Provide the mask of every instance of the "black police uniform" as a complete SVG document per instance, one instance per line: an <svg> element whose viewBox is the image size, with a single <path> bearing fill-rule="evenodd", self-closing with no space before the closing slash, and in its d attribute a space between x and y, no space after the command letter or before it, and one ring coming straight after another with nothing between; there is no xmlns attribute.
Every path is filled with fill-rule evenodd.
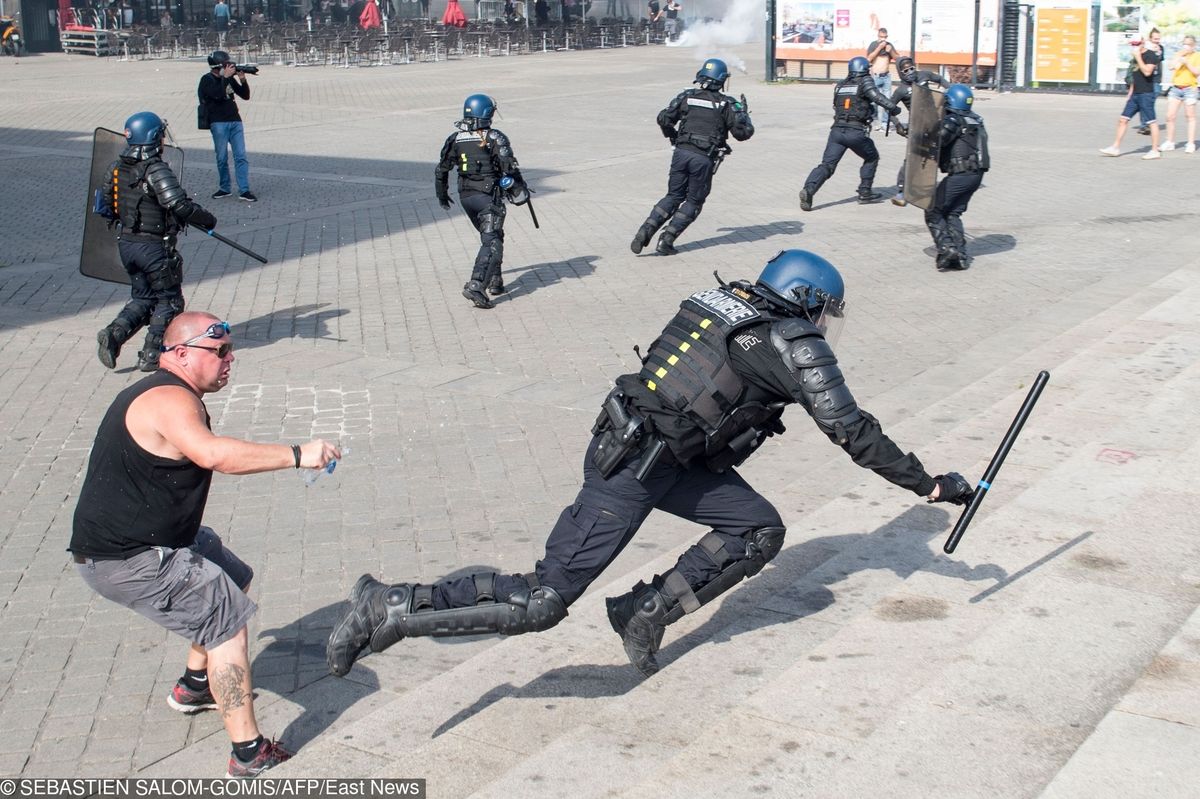
<svg viewBox="0 0 1200 799"><path fill-rule="evenodd" d="M481 245L469 281L480 284L476 304L482 307L491 307L481 292L484 286L493 294L503 293L503 282L501 277L506 209L502 190L499 185L501 178L508 176L514 179L514 191L524 186L518 163L507 137L499 130L487 128L475 130L458 130L446 139L435 172L435 191L444 208L449 206L448 173L457 171L459 199L472 224L480 234Z"/></svg>
<svg viewBox="0 0 1200 799"><path fill-rule="evenodd" d="M937 249L937 267L943 269L961 269L967 266L966 245L961 216L967 209L969 201L982 182L984 173L990 168L987 135L982 118L973 112L958 111L946 108L939 134L939 169L946 174L936 188L933 205L925 212L925 220Z"/></svg>
<svg viewBox="0 0 1200 799"><path fill-rule="evenodd" d="M754 134L754 128L749 115L736 99L710 88L689 88L678 95L659 113L656 121L663 133L674 145L667 193L654 207L634 238L631 249L638 254L661 227L666 226L657 246L659 254L674 254L674 241L699 215L710 192L713 175L719 162L730 151L726 140L731 134L736 141L746 141Z"/></svg>
<svg viewBox="0 0 1200 799"><path fill-rule="evenodd" d="M880 155L869 134L875 114L874 105L882 106L893 115L900 113L901 107L878 91L870 74L856 77L847 77L836 85L833 101L834 119L821 163L810 173L803 187L802 206L803 210L811 210L811 201L819 189L834 173L847 148L863 159L858 190L859 200L868 201L879 198L871 191Z"/></svg>
<svg viewBox="0 0 1200 799"><path fill-rule="evenodd" d="M911 107L913 86L923 86L927 87L935 85L945 87L950 85L943 77L934 72L926 70L916 70L914 81L910 84L902 79L900 85L893 93L891 99L893 103L903 106L911 114ZM897 178L897 184L898 192L902 194L904 189L906 164L906 158L901 164ZM899 134L903 136L908 136L908 126L893 118L893 123Z"/></svg>
<svg viewBox="0 0 1200 799"><path fill-rule="evenodd" d="M217 220L212 214L191 200L180 185L177 177L156 151L149 155L140 147L129 147L110 168L112 211L119 225L118 246L123 265L131 280L131 298L110 325L101 332L101 357L110 356L113 362L104 361L111 369L121 345L145 325L148 329L143 348L139 354L139 368L146 372L156 370L166 327L184 308L182 289L182 259L175 247L177 232L191 222L207 230L214 229Z"/></svg>
<svg viewBox="0 0 1200 799"><path fill-rule="evenodd" d="M567 616L567 609L626 547L653 508L713 528L681 556L673 569L609 603L613 628L625 638L625 625L632 616L653 611L656 624L668 624L757 572L781 550L785 531L779 512L734 470L770 435L784 432L779 418L786 404L799 403L829 438L843 448L856 463L919 495L929 495L937 483L914 454L905 454L882 431L876 419L858 407L819 328L806 320L779 315L741 283L700 292L689 297L649 350L639 373L620 376L596 423L584 462L584 482L574 502L564 509L547 540L545 554L530 575L477 574L427 585L384 585L364 574L351 593L352 610L331 635L327 658L332 672L343 675L366 645L376 652L412 635L513 634L545 630ZM651 661L634 664L648 674L658 667Z"/></svg>

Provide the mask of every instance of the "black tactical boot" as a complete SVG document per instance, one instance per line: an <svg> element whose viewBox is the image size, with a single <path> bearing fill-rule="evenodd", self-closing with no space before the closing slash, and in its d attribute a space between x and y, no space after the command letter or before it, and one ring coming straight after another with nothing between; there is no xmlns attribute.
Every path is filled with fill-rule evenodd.
<svg viewBox="0 0 1200 799"><path fill-rule="evenodd" d="M811 211L813 207L813 194L806 189L802 189L799 193L800 207L802 211Z"/></svg>
<svg viewBox="0 0 1200 799"><path fill-rule="evenodd" d="M115 324L111 324L97 333L98 345L98 358L103 365L110 369L114 369L122 346L126 338L124 329Z"/></svg>
<svg viewBox="0 0 1200 799"><path fill-rule="evenodd" d="M138 360L137 369L143 372L153 372L158 370L160 352L156 351L151 351L143 350L138 352Z"/></svg>
<svg viewBox="0 0 1200 799"><path fill-rule="evenodd" d="M337 676L343 676L349 672L353 664L368 647L373 633L387 620L385 598L390 587L372 578L370 574L363 574L349 593L350 610L335 627L327 642L327 664L331 673Z"/></svg>
<svg viewBox="0 0 1200 799"><path fill-rule="evenodd" d="M464 287L462 294L464 297L472 301L476 308L491 309L494 305L484 292L484 286L481 281L472 279Z"/></svg>
<svg viewBox="0 0 1200 799"><path fill-rule="evenodd" d="M643 224L635 235L630 245L631 251L635 254L640 254L646 245L647 246L655 231L650 225Z"/></svg>
<svg viewBox="0 0 1200 799"><path fill-rule="evenodd" d="M656 253L661 256L667 256L674 255L678 252L674 246L675 236L668 232L664 232L659 239L656 248Z"/></svg>
<svg viewBox="0 0 1200 799"><path fill-rule="evenodd" d="M939 271L958 271L967 269L966 258L957 250L952 248L940 253L937 257L937 267Z"/></svg>
<svg viewBox="0 0 1200 799"><path fill-rule="evenodd" d="M869 204L879 201L882 197L882 193L874 192L871 188L859 189L858 193L857 202L860 204Z"/></svg>
<svg viewBox="0 0 1200 799"><path fill-rule="evenodd" d="M501 275L497 272L488 282L487 287L487 291L490 295L495 296L502 295L505 291L505 287Z"/></svg>
<svg viewBox="0 0 1200 799"><path fill-rule="evenodd" d="M665 618L668 612L667 601L660 592L640 581L629 593L615 598L606 598L607 613L612 627L622 639L623 647L632 664L639 672L648 677L660 670L654 655L660 647L665 628Z"/></svg>

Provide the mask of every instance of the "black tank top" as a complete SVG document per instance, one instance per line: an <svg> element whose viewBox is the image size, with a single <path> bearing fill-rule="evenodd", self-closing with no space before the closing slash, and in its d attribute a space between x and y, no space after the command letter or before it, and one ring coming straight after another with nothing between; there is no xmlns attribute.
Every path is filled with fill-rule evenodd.
<svg viewBox="0 0 1200 799"><path fill-rule="evenodd" d="M192 544L201 522L213 472L198 466L185 458L174 460L154 455L141 448L128 432L124 419L132 402L147 391L164 386L178 386L192 390L181 378L164 369L144 378L121 392L107 411L97 432L75 513L70 551L98 559L128 559L155 546L182 548ZM206 425L211 425L206 411Z"/></svg>

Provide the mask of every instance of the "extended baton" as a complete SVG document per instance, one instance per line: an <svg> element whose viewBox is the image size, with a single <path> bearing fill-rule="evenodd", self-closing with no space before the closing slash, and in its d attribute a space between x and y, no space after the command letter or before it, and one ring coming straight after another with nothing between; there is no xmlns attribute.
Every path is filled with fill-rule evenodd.
<svg viewBox="0 0 1200 799"><path fill-rule="evenodd" d="M536 213L533 206L531 197L525 202L529 210L533 224L535 225L535 229L540 229L540 227Z"/></svg>
<svg viewBox="0 0 1200 799"><path fill-rule="evenodd" d="M984 474L944 546L944 552L948 554L953 553L993 482L1006 457L1049 379L1049 371L1042 370L1037 376L1024 402L1021 406Z"/></svg>
<svg viewBox="0 0 1200 799"><path fill-rule="evenodd" d="M212 230L206 229L198 225L194 224L192 225L209 236L264 264L268 263L268 259L263 256Z"/></svg>

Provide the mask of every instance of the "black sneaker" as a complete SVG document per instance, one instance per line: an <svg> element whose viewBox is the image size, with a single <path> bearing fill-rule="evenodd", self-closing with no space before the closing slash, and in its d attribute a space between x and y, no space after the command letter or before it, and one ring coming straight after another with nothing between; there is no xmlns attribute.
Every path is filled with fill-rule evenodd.
<svg viewBox="0 0 1200 799"><path fill-rule="evenodd" d="M167 699L168 705L173 709L183 713L192 714L205 710L219 708L208 686L201 693L190 689L181 681L177 681Z"/></svg>
<svg viewBox="0 0 1200 799"><path fill-rule="evenodd" d="M860 204L870 204L879 201L882 197L883 194L869 190L860 190L858 193L857 202Z"/></svg>
<svg viewBox="0 0 1200 799"><path fill-rule="evenodd" d="M472 301L476 308L491 309L494 305L484 292L484 286L479 280L470 280L464 287L462 294L467 299Z"/></svg>
<svg viewBox="0 0 1200 799"><path fill-rule="evenodd" d="M806 190L802 189L799 194L800 207L802 211L812 211L813 207L813 194Z"/></svg>
<svg viewBox="0 0 1200 799"><path fill-rule="evenodd" d="M232 193L229 191L219 189L211 195L211 199L220 199L232 196Z"/></svg>
<svg viewBox="0 0 1200 799"><path fill-rule="evenodd" d="M239 195L239 199L248 202L253 203L258 201L258 199L253 193L249 191L245 191Z"/></svg>
<svg viewBox="0 0 1200 799"><path fill-rule="evenodd" d="M292 758L293 753L285 749L272 740L264 739L254 759L248 763L243 763L235 756L231 754L228 765L226 778L254 778L263 772Z"/></svg>
<svg viewBox="0 0 1200 799"><path fill-rule="evenodd" d="M116 340L111 327L107 327L98 332L97 339L99 345L98 350L98 358L104 366L110 369L114 369L116 365L116 360L119 355L121 347L121 343Z"/></svg>

